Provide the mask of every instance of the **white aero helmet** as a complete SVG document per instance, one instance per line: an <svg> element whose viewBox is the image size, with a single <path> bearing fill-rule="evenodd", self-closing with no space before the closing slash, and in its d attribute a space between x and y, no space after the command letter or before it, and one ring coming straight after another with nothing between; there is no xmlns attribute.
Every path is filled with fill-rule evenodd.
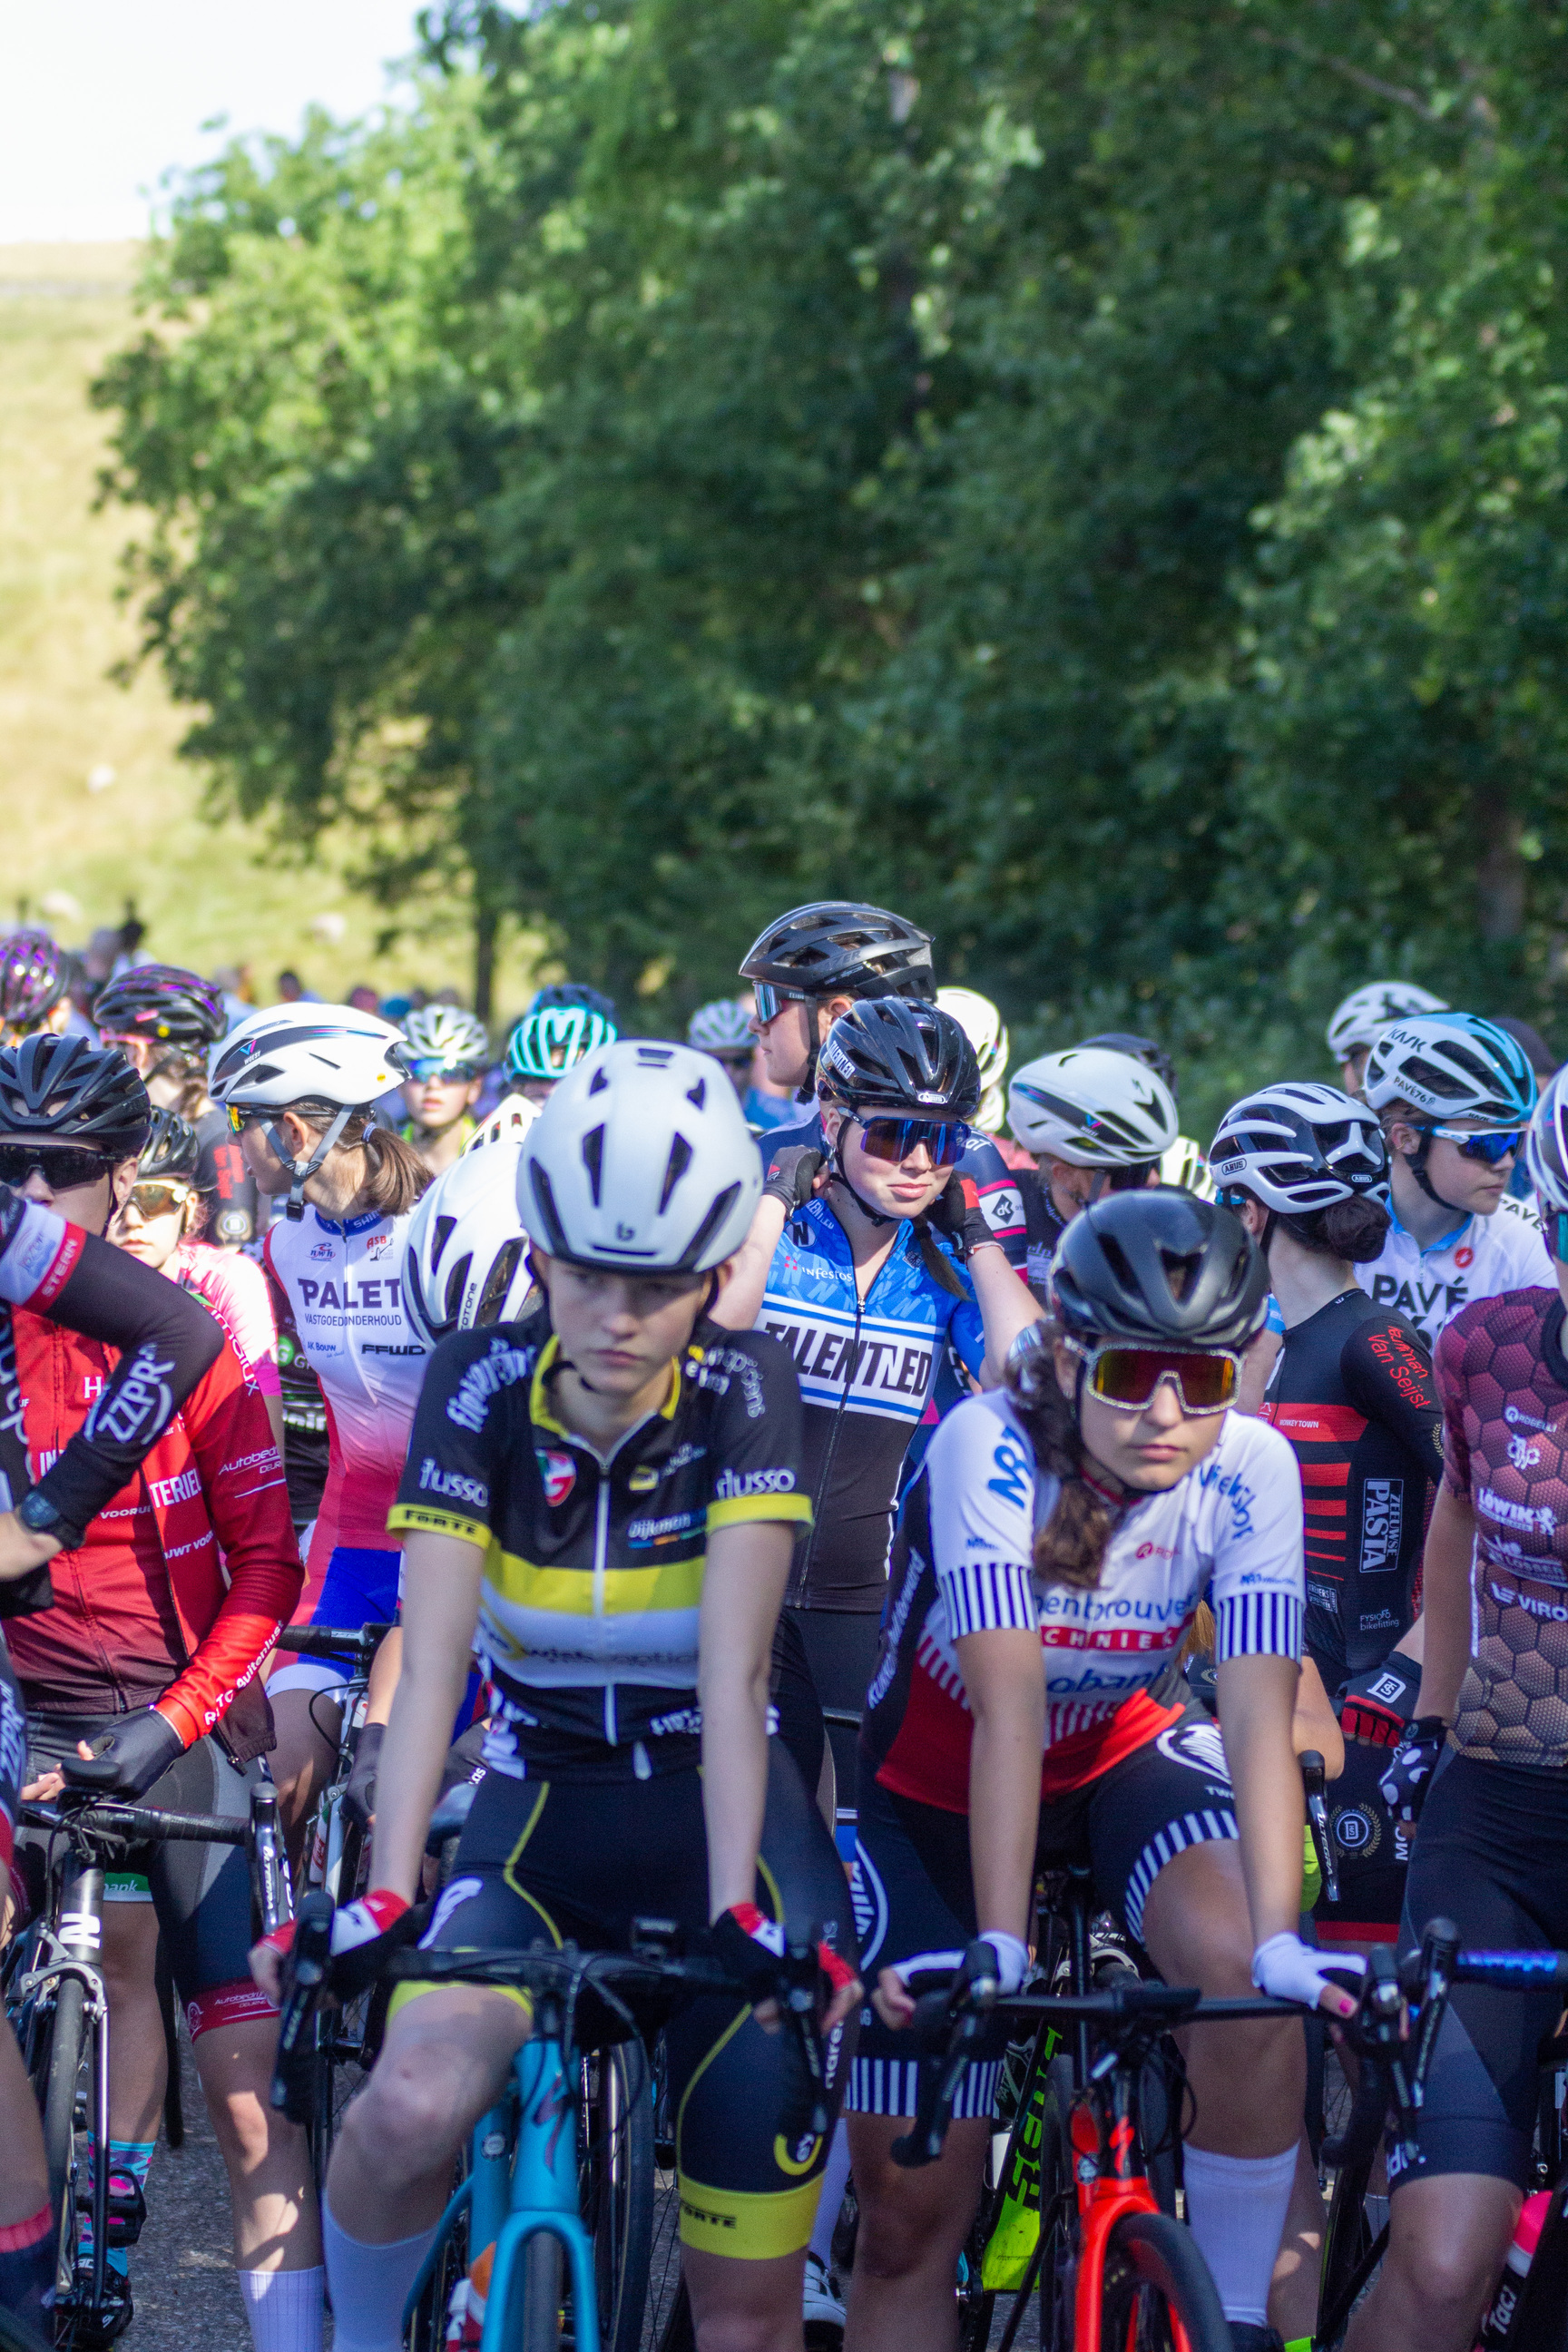
<svg viewBox="0 0 1568 2352"><path fill-rule="evenodd" d="M1343 1063L1356 1050L1371 1047L1383 1029L1403 1016L1447 1011L1444 1001L1410 982L1370 982L1350 993L1336 1008L1327 1026L1326 1042L1335 1060Z"/></svg>
<svg viewBox="0 0 1568 2352"><path fill-rule="evenodd" d="M1235 1206L1232 1192L1240 1190L1283 1216L1306 1216L1346 1200L1367 1195L1385 1201L1389 1162L1381 1126L1373 1109L1333 1086L1313 1082L1284 1082L1263 1088L1235 1103L1223 1117L1209 1154L1209 1165L1223 1203Z"/></svg>
<svg viewBox="0 0 1568 2352"><path fill-rule="evenodd" d="M1077 1047L1035 1058L1016 1072L1008 1089L1008 1122L1017 1141L1032 1154L1047 1154L1073 1165L1093 1168L1130 1167L1159 1160L1178 1137L1179 1121L1175 1102L1167 1087L1152 1070L1126 1054L1100 1047Z"/></svg>
<svg viewBox="0 0 1568 2352"><path fill-rule="evenodd" d="M1552 1246L1553 1228L1546 1224L1545 1213L1549 1212L1559 1221L1568 1214L1568 1067L1567 1064L1548 1081L1531 1118L1526 1146L1526 1163L1530 1180L1541 1202L1549 1247ZM1560 1223L1555 1230L1555 1239L1560 1244L1565 1237ZM1566 1255L1561 1247L1553 1247L1553 1255Z"/></svg>
<svg viewBox="0 0 1568 2352"><path fill-rule="evenodd" d="M479 1126L463 1148L466 1155L497 1142L520 1143L538 1116L540 1107L520 1093L506 1096Z"/></svg>
<svg viewBox="0 0 1568 2352"><path fill-rule="evenodd" d="M622 1039L590 1055L563 1076L525 1139L517 1180L521 1223L545 1252L577 1265L632 1272L703 1272L717 1266L738 1249L748 1233L762 1190L761 1160L732 1085L718 1062L682 1045Z"/></svg>
<svg viewBox="0 0 1568 2352"><path fill-rule="evenodd" d="M489 1066L492 1056L487 1029L476 1015L461 1008L437 1003L408 1013L404 1024L411 1075L421 1077L449 1075L479 1076Z"/></svg>
<svg viewBox="0 0 1568 2352"><path fill-rule="evenodd" d="M337 1142L352 1116L405 1082L407 1046L404 1034L392 1024L350 1006L301 1002L269 1008L255 1013L211 1047L208 1056L208 1087L215 1102L227 1111L248 1111L259 1119L305 1101L328 1106L334 1112L315 1151L308 1159L292 1159L274 1118L267 1122L268 1141L294 1176L285 1212L291 1221L303 1216L303 1184Z"/></svg>
<svg viewBox="0 0 1568 2352"><path fill-rule="evenodd" d="M1363 1084L1366 1100L1377 1111L1405 1104L1433 1120L1473 1118L1500 1130L1525 1127L1538 1100L1538 1081L1521 1045L1508 1032L1480 1016L1458 1012L1443 1012L1397 1019L1382 1031L1370 1052Z"/></svg>
<svg viewBox="0 0 1568 2352"><path fill-rule="evenodd" d="M516 1319L531 1283L527 1237L521 1228L517 1206L518 1169L523 1145L514 1140L478 1154L465 1153L429 1187L413 1213L405 1244L403 1276L407 1309L417 1330L434 1345L452 1331Z"/></svg>
<svg viewBox="0 0 1568 2352"><path fill-rule="evenodd" d="M736 999L718 999L701 1006L691 1015L688 1028L688 1043L695 1049L712 1053L752 1051L756 1042L745 1007Z"/></svg>
<svg viewBox="0 0 1568 2352"><path fill-rule="evenodd" d="M963 987L949 987L937 991L936 1004L959 1022L976 1055L982 1087L981 1102L972 1126L992 1136L1001 1131L1006 1110L1003 1085L1009 1055L1009 1035L997 1006L983 994Z"/></svg>

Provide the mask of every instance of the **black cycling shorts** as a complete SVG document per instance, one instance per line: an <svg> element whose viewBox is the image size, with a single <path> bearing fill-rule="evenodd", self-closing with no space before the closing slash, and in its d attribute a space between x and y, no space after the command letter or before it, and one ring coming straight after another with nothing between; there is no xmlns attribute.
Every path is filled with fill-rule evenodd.
<svg viewBox="0 0 1568 2352"><path fill-rule="evenodd" d="M1401 1947L1414 1948L1430 1918L1443 1916L1456 1923L1463 1947L1552 1950L1568 1946L1568 1773L1486 1761L1448 1750L1440 1761L1420 1819L1407 1880ZM1419 2116L1419 2166L1409 2171L1393 2148L1387 2160L1391 2183L1425 2174L1471 2173L1510 2180L1523 2190L1534 2185L1531 2149L1539 2096L1538 2046L1554 2029L1563 2003L1561 1988L1528 1992L1479 1985L1455 1986L1438 2033Z"/></svg>
<svg viewBox="0 0 1568 2352"><path fill-rule="evenodd" d="M1237 1839L1232 1791L1218 1726L1205 1709L1194 1704L1173 1724L1082 1788L1041 1806L1037 1870L1087 1863L1092 1869L1098 1903L1119 1917L1135 1940L1141 1940L1145 1903L1159 1871L1179 1853L1199 1843ZM878 1783L863 1759L853 1886L864 1978L869 1989L880 1969L923 1954L961 1949L977 1932L966 1817L891 1793ZM886 2028L867 2003L845 2104L850 2111L906 2117L916 2113L919 2067L908 2034ZM963 2084L955 2115L975 2117L991 2114L1008 2029L999 2024Z"/></svg>
<svg viewBox="0 0 1568 2352"><path fill-rule="evenodd" d="M688 1768L615 1784L516 1780L492 1769L481 1783L424 1946L442 1949L526 1948L540 1937L595 1949L627 1950L632 1920L644 1915L675 1920L692 1942L710 1917L700 1772ZM814 2223L827 2140L787 2144L778 2129L787 2051L784 2035L765 2033L742 2002L710 1996L673 2009L637 2008L645 2032L665 2023L679 2184L681 2239L687 2245L742 2259L769 2259L805 2248ZM770 1776L756 1897L759 1906L802 1933L810 1927L853 1958L854 1934L848 1886L828 1833L778 1739L769 1740ZM854 2032L853 2023L833 2035L826 2059L834 2116ZM399 1988L391 2013L434 1989L416 1983Z"/></svg>
<svg viewBox="0 0 1568 2352"><path fill-rule="evenodd" d="M850 1805L856 1782L858 1734L855 1728L824 1723L824 1706L862 1714L879 1652L880 1619L876 1612L855 1613L787 1605L782 1609L773 1641L772 1690L780 1738L794 1758L808 1793L817 1790L826 1746L830 1743L835 1759L838 1804Z"/></svg>
<svg viewBox="0 0 1568 2352"><path fill-rule="evenodd" d="M248 1865L244 1847L172 1843L121 1846L106 1864L115 1873L144 1874L192 2039L216 2028L276 2017L278 2011L250 1979L247 1956L254 1939ZM246 1821L252 1790L268 1777L263 1759L237 1769L210 1735L184 1752L138 1801L149 1807ZM78 1739L89 1741L123 1723L123 1716L68 1717L34 1715L27 1727L27 1777L31 1780L76 1755ZM47 1832L24 1830L17 1844L47 1845Z"/></svg>

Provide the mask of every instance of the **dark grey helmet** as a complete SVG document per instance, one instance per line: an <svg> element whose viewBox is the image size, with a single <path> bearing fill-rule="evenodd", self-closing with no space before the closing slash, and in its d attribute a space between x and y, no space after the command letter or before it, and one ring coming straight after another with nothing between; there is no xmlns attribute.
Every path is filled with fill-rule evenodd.
<svg viewBox="0 0 1568 2352"><path fill-rule="evenodd" d="M0 1131L13 1138L45 1139L99 1148L112 1160L139 1154L150 1131L153 1107L142 1079L121 1051L93 1045L81 1036L42 1032L27 1036L20 1045L0 1050Z"/></svg>
<svg viewBox="0 0 1568 2352"><path fill-rule="evenodd" d="M1107 1195L1075 1216L1058 1244L1050 1278L1058 1318L1071 1334L1089 1339L1201 1349L1244 1348L1263 1324L1269 1285L1265 1261L1234 1213L1174 1186Z"/></svg>
<svg viewBox="0 0 1568 2352"><path fill-rule="evenodd" d="M977 1057L966 1034L956 1018L931 1003L912 1003L898 997L878 997L856 1004L835 1021L822 1046L817 1064L818 1088L829 1098L849 1109L886 1111L895 1115L972 1121L980 1103L981 1081Z"/></svg>
<svg viewBox="0 0 1568 2352"><path fill-rule="evenodd" d="M741 977L809 998L841 994L872 1000L890 995L929 1002L936 994L931 936L902 917L862 902L826 901L797 908L766 927L740 965Z"/></svg>

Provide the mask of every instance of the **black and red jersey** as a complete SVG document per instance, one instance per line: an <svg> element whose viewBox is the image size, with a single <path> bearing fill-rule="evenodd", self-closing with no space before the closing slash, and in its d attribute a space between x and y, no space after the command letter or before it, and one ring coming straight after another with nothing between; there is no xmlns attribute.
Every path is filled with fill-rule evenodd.
<svg viewBox="0 0 1568 2352"><path fill-rule="evenodd" d="M1442 1469L1442 1417L1426 1349L1411 1323L1370 1301L1356 1286L1287 1331L1271 1375L1262 1412L1289 1440L1300 1464L1303 1488L1307 1599L1305 1642L1331 1695L1380 1662L1412 1622L1414 1587L1431 1490Z"/></svg>

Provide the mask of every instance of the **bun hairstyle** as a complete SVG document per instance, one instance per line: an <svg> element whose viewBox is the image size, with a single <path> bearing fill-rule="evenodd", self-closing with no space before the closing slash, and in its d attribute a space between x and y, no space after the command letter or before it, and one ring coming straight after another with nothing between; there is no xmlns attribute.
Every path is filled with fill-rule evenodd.
<svg viewBox="0 0 1568 2352"><path fill-rule="evenodd" d="M1018 1418L1031 1442L1038 1465L1060 1482L1058 1500L1049 1518L1035 1536L1032 1561L1035 1571L1045 1582L1090 1591L1100 1585L1108 1547L1121 1513L1105 1491L1085 1480L1084 1451L1074 1400L1064 1394L1056 1374L1055 1348L1070 1336L1060 1321L1050 1318L1027 1328L1009 1356L1005 1384Z"/></svg>
<svg viewBox="0 0 1568 2352"><path fill-rule="evenodd" d="M1292 1237L1309 1250L1357 1264L1370 1263L1381 1255L1392 1222L1385 1204L1371 1197L1362 1196L1336 1202L1309 1217L1280 1216L1279 1223Z"/></svg>

